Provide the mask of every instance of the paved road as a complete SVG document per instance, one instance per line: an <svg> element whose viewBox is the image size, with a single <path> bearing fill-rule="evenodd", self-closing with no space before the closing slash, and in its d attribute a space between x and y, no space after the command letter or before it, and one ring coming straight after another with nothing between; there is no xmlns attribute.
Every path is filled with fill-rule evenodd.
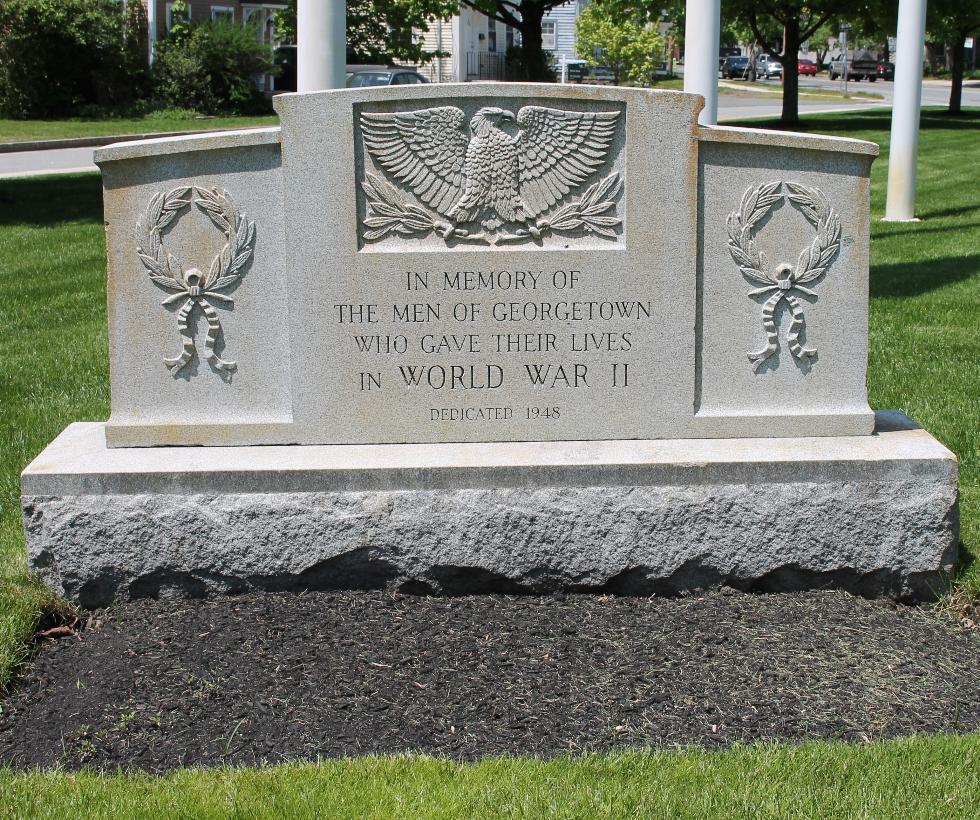
<svg viewBox="0 0 980 820"><path fill-rule="evenodd" d="M88 171L96 171L97 167L93 163L94 148L74 148L39 151L34 151L0 154L0 178L38 175L48 173L58 173Z"/></svg>
<svg viewBox="0 0 980 820"><path fill-rule="evenodd" d="M865 82L849 83L849 93L861 92L879 95L883 98L876 101L853 96L849 101L841 101L800 98L800 114L891 107L894 94L894 83L880 80L873 83ZM781 94L777 93L770 98L759 95L749 96L724 95L719 96L719 121L751 117L777 117L781 112ZM948 104L950 89L947 83L923 82L922 102L923 106L944 106ZM840 82L821 78L800 78L801 89L840 91ZM962 103L966 106L980 106L980 82L965 83ZM761 81L759 85L778 92L782 89L779 81Z"/></svg>
<svg viewBox="0 0 980 820"><path fill-rule="evenodd" d="M94 148L77 148L0 154L0 178L98 170L92 160ZM781 87L779 81L763 81L758 84L776 91L771 96L754 95L750 96L722 95L719 99L719 120L727 120L755 117L778 117L781 111ZM881 95L881 100L868 100L857 97L844 101L800 99L801 114L890 107L893 96L893 82L879 81L874 83L862 82L849 84L851 92L868 92ZM927 82L923 84L923 105L947 105L949 96L949 85L941 83ZM801 89L839 90L840 81L832 82L824 78L801 78ZM980 107L980 81L965 83L963 97L963 105Z"/></svg>

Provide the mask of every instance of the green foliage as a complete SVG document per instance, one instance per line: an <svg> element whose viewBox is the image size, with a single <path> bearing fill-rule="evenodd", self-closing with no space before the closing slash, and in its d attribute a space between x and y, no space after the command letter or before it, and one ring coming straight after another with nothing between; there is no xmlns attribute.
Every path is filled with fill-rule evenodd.
<svg viewBox="0 0 980 820"><path fill-rule="evenodd" d="M458 10L458 0L347 0L347 46L355 52L360 60L366 63L390 64L398 62L424 64L439 56L448 56L448 52L428 51L423 46L423 36L433 22L438 19L447 20ZM288 6L277 15L276 29L284 43L296 43L296 0L289 0Z"/></svg>
<svg viewBox="0 0 980 820"><path fill-rule="evenodd" d="M270 110L270 102L255 84L256 76L274 72L271 47L259 42L258 33L253 26L243 26L222 20L201 22L157 44L153 75L153 94L158 101L172 107L193 109L206 114L228 113L253 114Z"/></svg>
<svg viewBox="0 0 980 820"><path fill-rule="evenodd" d="M174 0L171 5L170 12L170 19L171 25L167 35L167 39L173 42L180 43L185 43L190 36L192 29L192 25L190 19L190 10L186 0Z"/></svg>
<svg viewBox="0 0 980 820"><path fill-rule="evenodd" d="M125 104L141 94L146 75L146 51L142 48L139 13L125 14L117 0L3 0L0 4L0 112L17 118L66 116L85 105Z"/></svg>
<svg viewBox="0 0 980 820"><path fill-rule="evenodd" d="M582 11L576 21L576 52L593 65L606 65L612 70L616 84L624 82L651 84L664 55L664 40L653 26L648 24L627 5L610 2L592 3Z"/></svg>
<svg viewBox="0 0 980 820"><path fill-rule="evenodd" d="M927 21L928 33L931 39L950 41L967 36L972 32L980 29L980 0L930 0L927 7Z"/></svg>

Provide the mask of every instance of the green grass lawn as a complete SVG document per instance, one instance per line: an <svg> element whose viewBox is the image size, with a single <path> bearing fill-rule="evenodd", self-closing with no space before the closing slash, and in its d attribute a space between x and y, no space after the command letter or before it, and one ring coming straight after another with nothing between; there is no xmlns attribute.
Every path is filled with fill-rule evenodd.
<svg viewBox="0 0 980 820"><path fill-rule="evenodd" d="M435 816L495 814L630 815L747 815L966 816L980 789L977 738L912 739L863 747L813 743L802 747L759 746L727 753L612 756L550 762L498 760L467 767L429 760L369 760L256 771L184 772L167 779L0 774L0 806L61 817L113 807L122 816L156 816L155 807L177 805L186 816L327 811L349 815L411 815L424 809ZM5 344L0 399L0 682L23 659L38 618L57 603L28 577L19 514L19 471L72 420L106 419L109 405L101 189L97 174L0 181L0 328ZM886 154L876 162L873 177L870 392L873 407L903 409L960 455L961 513L965 562L958 580L961 589L980 595L980 487L980 360L975 348L980 322L980 111L956 119L931 111L924 114L919 179L919 224L883 224ZM873 140L887 147L888 111L806 118L804 129Z"/></svg>
<svg viewBox="0 0 980 820"><path fill-rule="evenodd" d="M0 770L0 803L11 817L64 818L248 817L431 818L550 817L567 818L789 818L973 818L980 787L980 745L976 736L908 739L864 745L817 743L794 746L759 744L723 752L645 752L542 760L491 758L470 765L419 757L370 758L258 769L186 770L161 778L138 775L63 774L47 771L18 776Z"/></svg>
<svg viewBox="0 0 980 820"><path fill-rule="evenodd" d="M188 113L163 111L139 118L32 120L0 119L0 143L106 136L205 130L223 130L265 125L278 125L278 116L256 116L246 117L234 116L203 118Z"/></svg>

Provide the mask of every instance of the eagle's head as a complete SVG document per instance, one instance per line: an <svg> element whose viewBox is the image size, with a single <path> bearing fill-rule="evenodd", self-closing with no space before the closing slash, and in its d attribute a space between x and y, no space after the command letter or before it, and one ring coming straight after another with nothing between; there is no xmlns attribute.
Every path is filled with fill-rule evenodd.
<svg viewBox="0 0 980 820"><path fill-rule="evenodd" d="M499 125L502 120L516 120L512 112L496 107L483 107L477 111L470 121L470 129L476 136L483 137L489 134L493 126Z"/></svg>

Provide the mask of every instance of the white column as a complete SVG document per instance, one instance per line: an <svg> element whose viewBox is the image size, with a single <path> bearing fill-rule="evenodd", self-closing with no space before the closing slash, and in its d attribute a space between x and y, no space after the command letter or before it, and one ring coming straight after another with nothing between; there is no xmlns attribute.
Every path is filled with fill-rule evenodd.
<svg viewBox="0 0 980 820"><path fill-rule="evenodd" d="M157 0L148 0L146 8L147 13L148 55L149 62L152 66L154 60L155 48L158 32Z"/></svg>
<svg viewBox="0 0 980 820"><path fill-rule="evenodd" d="M712 126L717 123L717 107L720 29L720 0L686 0L684 91L702 95L705 100L705 106L699 117L699 123Z"/></svg>
<svg viewBox="0 0 980 820"><path fill-rule="evenodd" d="M463 11L463 7L461 6L458 14L452 18L452 62L453 66L454 82L461 83L466 81L466 49L464 41L464 27L462 17Z"/></svg>
<svg viewBox="0 0 980 820"><path fill-rule="evenodd" d="M304 92L346 87L346 3L342 0L297 0L297 36L298 42L297 91Z"/></svg>
<svg viewBox="0 0 980 820"><path fill-rule="evenodd" d="M915 196L924 44L927 0L900 0L895 65L894 93L891 134L888 163L888 187L885 219L889 221L913 221L915 217Z"/></svg>

